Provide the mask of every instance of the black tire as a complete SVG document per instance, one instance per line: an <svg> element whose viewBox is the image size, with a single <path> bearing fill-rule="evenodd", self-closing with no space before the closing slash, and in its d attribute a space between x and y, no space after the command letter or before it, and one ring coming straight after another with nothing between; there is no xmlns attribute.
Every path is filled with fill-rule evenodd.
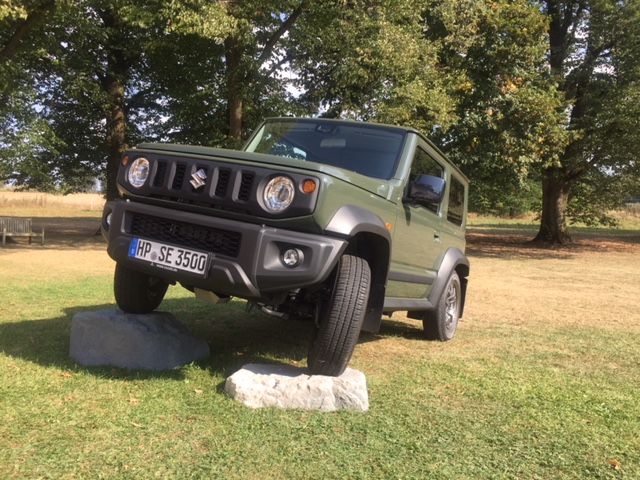
<svg viewBox="0 0 640 480"><path fill-rule="evenodd" d="M133 270L121 264L116 264L114 279L114 295L119 308L128 313L140 314L149 313L156 309L161 304L168 287L168 283L161 279L138 271Z"/></svg>
<svg viewBox="0 0 640 480"><path fill-rule="evenodd" d="M444 289L433 311L426 312L423 318L423 330L425 338L432 340L449 341L453 339L455 335L460 316L460 310L462 297L461 294L462 290L460 280L458 274L454 271L450 276Z"/></svg>
<svg viewBox="0 0 640 480"><path fill-rule="evenodd" d="M341 259L336 272L329 298L320 307L319 327L313 340L308 355L308 366L311 373L317 375L337 376L343 373L354 351L366 313L371 279L371 273L367 261L359 257L345 254Z"/></svg>

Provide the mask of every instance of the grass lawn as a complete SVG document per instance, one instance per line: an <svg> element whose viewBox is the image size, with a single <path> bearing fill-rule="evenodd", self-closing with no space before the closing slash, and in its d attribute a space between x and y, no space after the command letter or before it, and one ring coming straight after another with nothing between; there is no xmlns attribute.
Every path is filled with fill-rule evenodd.
<svg viewBox="0 0 640 480"><path fill-rule="evenodd" d="M445 344L422 341L419 324L396 314L377 335L363 335L351 364L367 374L371 407L369 413L314 413L298 411L251 410L233 402L221 392L224 379L244 363L270 361L304 366L310 326L245 313L243 301L216 307L192 300L188 291L173 286L160 309L172 312L212 345L210 359L165 374L77 366L67 357L70 319L79 310L113 307L112 264L96 231L99 212L42 211L25 213L46 226L50 236L45 247L20 241L0 250L0 478L346 478L640 478L640 230L633 224L622 232L578 230L576 244L566 249L538 249L522 243L531 235L531 227L513 227L493 219L476 219L468 237L472 271L466 314L455 341Z"/></svg>

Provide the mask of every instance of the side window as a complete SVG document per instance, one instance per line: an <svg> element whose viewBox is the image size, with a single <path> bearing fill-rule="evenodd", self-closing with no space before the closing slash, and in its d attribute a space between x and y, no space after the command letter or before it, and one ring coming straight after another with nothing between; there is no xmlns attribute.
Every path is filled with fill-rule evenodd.
<svg viewBox="0 0 640 480"><path fill-rule="evenodd" d="M464 207L465 189L463 184L453 176L451 176L447 216L447 220L457 225L462 225L464 214Z"/></svg>
<svg viewBox="0 0 640 480"><path fill-rule="evenodd" d="M430 175L443 178L444 174L444 168L425 151L419 147L416 150L413 161L410 174L410 181L414 181L419 175ZM438 214L439 204L428 204L423 206L433 212Z"/></svg>

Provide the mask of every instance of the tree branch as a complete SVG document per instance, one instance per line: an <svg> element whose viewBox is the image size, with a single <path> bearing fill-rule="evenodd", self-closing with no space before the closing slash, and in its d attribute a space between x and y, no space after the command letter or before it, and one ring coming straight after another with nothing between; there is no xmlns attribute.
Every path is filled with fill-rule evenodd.
<svg viewBox="0 0 640 480"><path fill-rule="evenodd" d="M284 64L291 61L293 57L291 53L289 53L285 55L279 60L276 63L272 64L271 68L267 71L267 77L270 77Z"/></svg>
<svg viewBox="0 0 640 480"><path fill-rule="evenodd" d="M567 33L577 15L574 14L574 3L570 3L565 5L563 19L562 17L561 30L562 36L566 39ZM578 5L578 10L580 7Z"/></svg>
<svg viewBox="0 0 640 480"><path fill-rule="evenodd" d="M7 61L15 55L24 39L28 36L35 26L51 11L55 9L55 0L47 0L47 1L30 11L26 19L23 20L17 27L5 45L0 50L0 62Z"/></svg>
<svg viewBox="0 0 640 480"><path fill-rule="evenodd" d="M305 6L306 6L307 0L302 0L298 6L279 27L276 31L274 31L267 41L258 59L259 66L261 65L268 59L277 43L282 37L292 26L303 11Z"/></svg>

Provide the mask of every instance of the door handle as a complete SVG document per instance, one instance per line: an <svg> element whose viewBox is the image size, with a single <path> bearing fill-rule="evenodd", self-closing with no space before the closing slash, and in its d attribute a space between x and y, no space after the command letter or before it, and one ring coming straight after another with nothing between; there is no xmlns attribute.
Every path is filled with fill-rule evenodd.
<svg viewBox="0 0 640 480"><path fill-rule="evenodd" d="M438 232L434 232L434 240L436 241L440 241L440 234Z"/></svg>

